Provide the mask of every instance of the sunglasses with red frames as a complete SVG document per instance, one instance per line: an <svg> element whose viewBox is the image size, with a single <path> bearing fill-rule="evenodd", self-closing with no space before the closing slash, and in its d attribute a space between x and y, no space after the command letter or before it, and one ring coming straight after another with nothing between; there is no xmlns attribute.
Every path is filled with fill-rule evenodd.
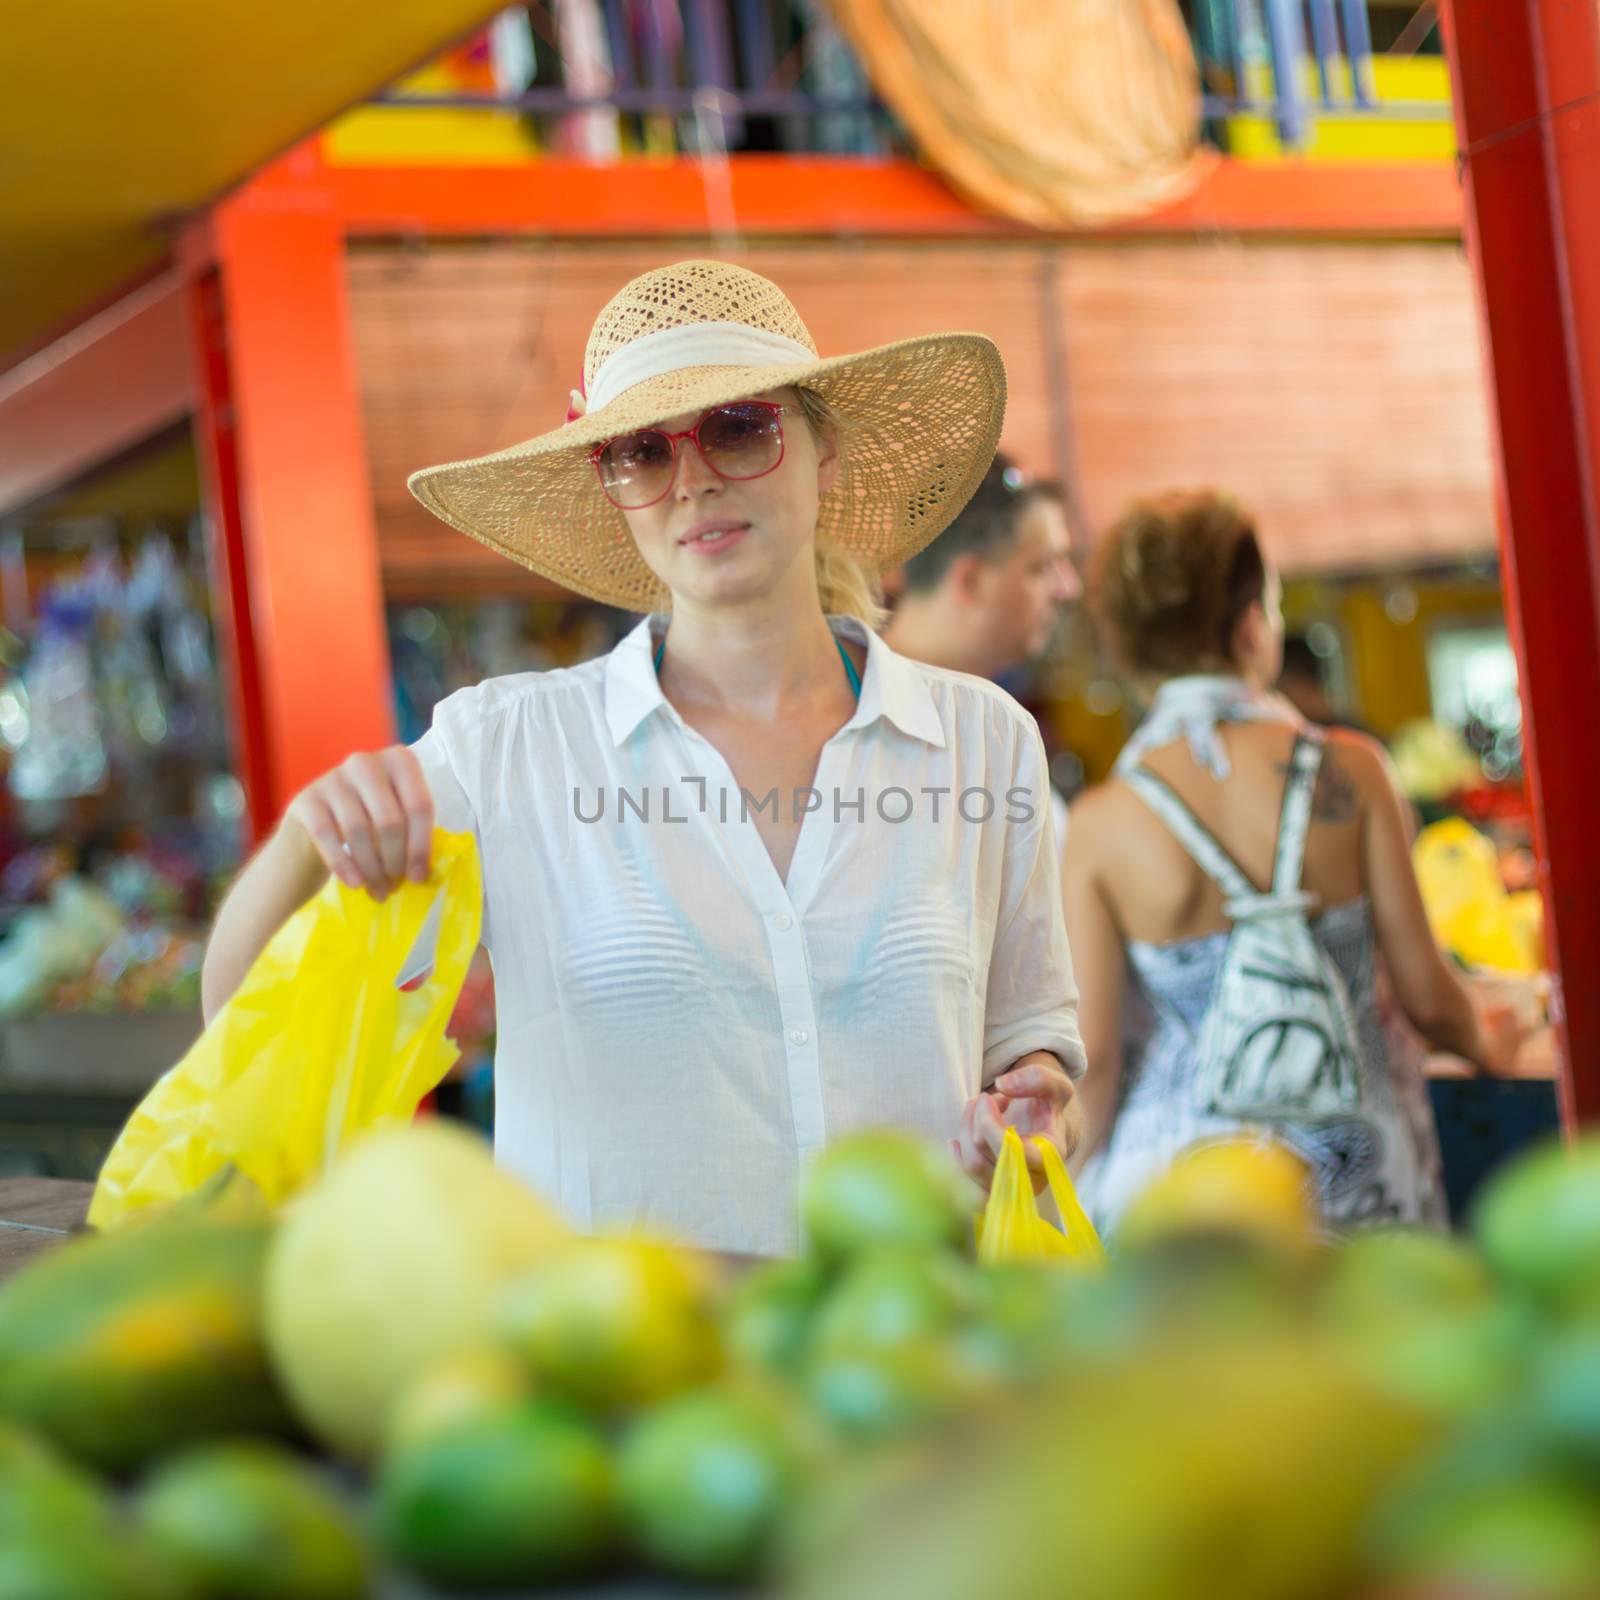
<svg viewBox="0 0 1600 1600"><path fill-rule="evenodd" d="M783 461L784 445L781 416L798 408L774 402L750 400L721 405L705 412L690 429L675 433L659 428L637 430L600 443L589 455L607 499L621 510L640 510L658 502L670 492L676 471L679 441L692 440L708 468L727 481L747 481L772 473Z"/></svg>

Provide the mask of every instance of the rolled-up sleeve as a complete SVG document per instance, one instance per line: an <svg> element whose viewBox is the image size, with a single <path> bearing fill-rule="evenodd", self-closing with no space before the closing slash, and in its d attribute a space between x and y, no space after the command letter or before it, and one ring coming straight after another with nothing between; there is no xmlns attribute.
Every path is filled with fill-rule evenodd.
<svg viewBox="0 0 1600 1600"><path fill-rule="evenodd" d="M1086 1063L1077 1017L1078 995L1072 971L1060 891L1059 858L1042 737L1030 720L1019 729L1017 755L1007 809L1014 819L1008 828L1002 873L1002 890L987 988L982 1077L986 1086L1023 1056L1039 1050L1054 1052L1074 1080L1082 1076Z"/></svg>

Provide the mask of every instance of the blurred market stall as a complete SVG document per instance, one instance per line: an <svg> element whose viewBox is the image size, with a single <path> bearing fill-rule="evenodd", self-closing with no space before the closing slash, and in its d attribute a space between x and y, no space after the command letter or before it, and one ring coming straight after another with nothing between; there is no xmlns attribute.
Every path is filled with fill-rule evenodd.
<svg viewBox="0 0 1600 1600"><path fill-rule="evenodd" d="M212 19L185 4L149 17L98 4L31 20L0 119L49 155L0 175L0 204L17 225L0 284L0 531L11 547L68 549L61 571L6 589L18 682L73 645L78 589L126 597L158 558L184 609L217 670L195 677L158 655L159 693L195 692L194 732L154 743L157 784L107 764L106 792L133 797L148 841L185 832L184 885L210 880L271 825L289 794L351 750L417 734L441 694L487 673L571 662L610 646L626 620L520 575L427 518L404 493L409 470L543 430L566 402L591 316L624 277L675 255L731 255L782 281L826 348L942 325L988 332L1005 352L1012 390L1005 446L1029 472L1062 479L1082 547L1135 491L1213 481L1248 499L1292 582L1287 605L1337 706L1388 739L1433 720L1471 752L1450 804L1491 828L1508 870L1546 893L1555 950L1569 973L1600 957L1600 867L1573 831L1587 788L1574 762L1594 738L1544 739L1545 781L1524 784L1526 734L1600 705L1584 651L1554 660L1561 630L1517 628L1529 581L1502 606L1487 379L1496 381L1506 449L1562 448L1536 383L1508 378L1517 297L1495 299L1494 369L1484 372L1444 45L1434 4L1236 0L994 8L780 0L555 0L507 9L424 0L387 8L381 29L350 6L292 3L241 12L219 50ZM1075 617L1036 670L1010 684L1040 715L1066 787L1103 775L1135 715ZM1513 509L1511 551L1560 562L1571 630L1595 632L1579 513ZM155 525L127 487L86 535L64 509L99 468L119 484L165 453L187 462L188 497ZM1600 1015L1567 998L1569 1108L1593 1113L1600 1098ZM1543 91L1516 53L1501 62L1523 96L1459 106L1477 144L1524 125ZM51 1011L137 990L115 956L47 992ZM1460 2L1464 71L1489 55L1479 6ZM1008 126L996 78L1025 70L1027 113ZM96 717L107 717L128 671L94 668ZM80 816L55 834L88 854L97 821ZM1546 322L1544 353L1560 365L1560 327ZM493 1023L479 996L479 1064ZM66 766L95 763L88 732ZM7 905L46 901L43 878ZM1071 93L1100 75L1102 101Z"/></svg>

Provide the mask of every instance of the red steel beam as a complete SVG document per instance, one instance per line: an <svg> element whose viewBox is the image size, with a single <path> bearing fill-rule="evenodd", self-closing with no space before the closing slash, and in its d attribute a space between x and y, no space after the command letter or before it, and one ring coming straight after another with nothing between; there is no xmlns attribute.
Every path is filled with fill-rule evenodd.
<svg viewBox="0 0 1600 1600"><path fill-rule="evenodd" d="M305 184L288 183L279 171L218 205L190 255L206 249L215 265L214 292L201 279L202 316L213 319L205 357L221 367L207 379L209 479L230 559L227 598L235 641L233 699L241 719L241 746L253 761L252 825L259 837L301 786L355 750L378 748L394 739L391 681L375 520L366 473L361 408L347 318L343 228L312 170Z"/></svg>
<svg viewBox="0 0 1600 1600"><path fill-rule="evenodd" d="M261 842L270 828L275 811L260 666L249 584L249 567L240 498L238 446L221 279L214 269L205 269L191 283L191 305L199 398L193 426L209 512L216 626L222 650L237 775L245 793L247 827L252 844Z"/></svg>
<svg viewBox="0 0 1600 1600"><path fill-rule="evenodd" d="M181 420L194 403L184 284L174 273L138 287L0 375L0 514L20 507Z"/></svg>
<svg viewBox="0 0 1600 1600"><path fill-rule="evenodd" d="M1600 457L1600 8L1591 0L1449 0L1442 12L1452 75L1466 197L1467 242L1475 269L1497 422L1499 511L1509 618L1521 668L1529 769L1535 806L1538 850L1559 978L1557 1017L1563 1045L1562 1101L1568 1126L1600 1116L1600 708L1600 506L1595 473Z"/></svg>

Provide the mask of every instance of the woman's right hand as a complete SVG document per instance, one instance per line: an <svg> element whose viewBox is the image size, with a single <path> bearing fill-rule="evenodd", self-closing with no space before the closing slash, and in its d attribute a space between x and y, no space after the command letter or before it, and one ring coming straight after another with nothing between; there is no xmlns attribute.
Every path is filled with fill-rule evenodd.
<svg viewBox="0 0 1600 1600"><path fill-rule="evenodd" d="M1510 1074L1514 1069L1523 1044L1531 1033L1524 1018L1514 1005L1474 992L1470 995L1473 1002L1481 1044L1479 1068L1490 1075L1501 1076Z"/></svg>
<svg viewBox="0 0 1600 1600"><path fill-rule="evenodd" d="M416 883L428 880L435 807L418 758L410 747L397 744L376 753L357 753L301 790L287 808L282 826L298 829L330 872L350 887L364 887L381 902L409 876Z"/></svg>

